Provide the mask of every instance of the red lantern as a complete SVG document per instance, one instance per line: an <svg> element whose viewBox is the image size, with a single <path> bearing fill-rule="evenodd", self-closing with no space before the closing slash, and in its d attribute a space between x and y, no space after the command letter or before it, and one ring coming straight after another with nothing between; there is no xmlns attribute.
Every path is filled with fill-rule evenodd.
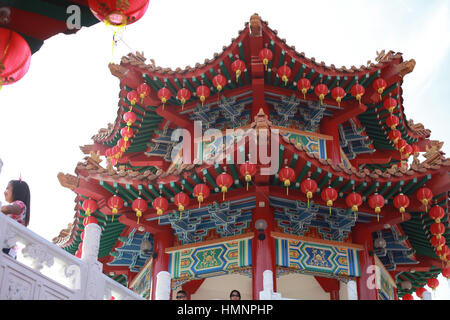
<svg viewBox="0 0 450 320"><path fill-rule="evenodd" d="M404 294L402 300L414 300L414 297L410 294Z"/></svg>
<svg viewBox="0 0 450 320"><path fill-rule="evenodd" d="M311 86L311 83L309 79L305 78L301 78L298 82L297 85L298 89L303 93L304 97L305 100L306 98L306 93L310 90Z"/></svg>
<svg viewBox="0 0 450 320"><path fill-rule="evenodd" d="M401 132L398 130L394 130L390 131L390 132L388 136L389 140L390 140L396 145L398 142L400 138L401 140Z"/></svg>
<svg viewBox="0 0 450 320"><path fill-rule="evenodd" d="M155 198L152 203L152 207L156 210L158 216L162 215L168 208L169 205L167 199L163 197L160 196L160 197Z"/></svg>
<svg viewBox="0 0 450 320"><path fill-rule="evenodd" d="M386 125L392 129L390 130L395 130L398 125L399 125L399 118L391 114L386 118Z"/></svg>
<svg viewBox="0 0 450 320"><path fill-rule="evenodd" d="M361 101L362 97L365 93L365 89L362 85L358 84L356 84L351 88L351 92L354 97L358 100L359 104L361 104Z"/></svg>
<svg viewBox="0 0 450 320"><path fill-rule="evenodd" d="M418 145L414 144L412 146L413 150L413 154L416 156L418 156L420 152L420 149Z"/></svg>
<svg viewBox="0 0 450 320"><path fill-rule="evenodd" d="M202 107L204 104L205 100L209 97L210 93L210 89L206 86L205 85L201 85L196 89L196 93L197 95L200 99L202 103Z"/></svg>
<svg viewBox="0 0 450 320"><path fill-rule="evenodd" d="M189 205L190 201L190 199L188 195L186 193L182 192L181 193L177 193L174 198L174 202L180 212L180 220L181 218L181 212L185 210L185 208Z"/></svg>
<svg viewBox="0 0 450 320"><path fill-rule="evenodd" d="M322 191L321 196L322 200L327 203L325 204L329 207L330 213L331 216L331 207L332 207L334 202L337 199L338 195L337 191L333 188L332 187L328 187Z"/></svg>
<svg viewBox="0 0 450 320"><path fill-rule="evenodd" d="M270 60L271 61L273 57L272 51L270 49L266 48L265 48L261 50L260 49L259 55L259 59L261 60L265 67L266 72L267 71L267 67Z"/></svg>
<svg viewBox="0 0 450 320"><path fill-rule="evenodd" d="M126 142L124 138L122 138L118 140L117 146L120 148L121 152L123 152L129 147L130 143L130 142L128 139Z"/></svg>
<svg viewBox="0 0 450 320"><path fill-rule="evenodd" d="M94 224L98 224L98 220L93 216L89 216L85 218L84 221L83 225L86 226L92 223Z"/></svg>
<svg viewBox="0 0 450 320"><path fill-rule="evenodd" d="M208 198L210 194L210 190L208 186L205 184L198 184L194 187L193 192L194 195L197 199L199 204L199 208L201 207L201 203L207 198Z"/></svg>
<svg viewBox="0 0 450 320"><path fill-rule="evenodd" d="M426 292L428 292L425 288L421 287L423 288L418 288L416 291L416 295L421 299L423 298L423 294Z"/></svg>
<svg viewBox="0 0 450 320"><path fill-rule="evenodd" d="M388 97L384 102L384 108L390 112L390 114L392 114L397 106L397 100L391 97Z"/></svg>
<svg viewBox="0 0 450 320"><path fill-rule="evenodd" d="M280 181L282 181L287 189L287 196L289 188L294 181L295 181L296 177L294 169L287 167L283 168L279 171L279 177Z"/></svg>
<svg viewBox="0 0 450 320"><path fill-rule="evenodd" d="M339 108L340 106L340 104L343 98L345 97L346 93L344 89L340 87L336 87L332 89L331 94L334 100L335 99L337 101Z"/></svg>
<svg viewBox="0 0 450 320"><path fill-rule="evenodd" d="M212 81L212 82L214 86L217 90L219 92L224 88L227 83L227 81L225 77L223 75L219 74L215 76L214 77Z"/></svg>
<svg viewBox="0 0 450 320"><path fill-rule="evenodd" d="M289 80L289 76L290 77L292 72L290 68L290 67L285 64L286 65L281 66L278 70L277 74L281 79L284 83L286 87Z"/></svg>
<svg viewBox="0 0 450 320"><path fill-rule="evenodd" d="M351 206L352 212L356 213L355 214L355 222L357 218L356 212L358 211L358 208L363 202L361 195L357 193L353 192L346 197L346 203L350 208Z"/></svg>
<svg viewBox="0 0 450 320"><path fill-rule="evenodd" d="M447 268L442 269L442 274L445 278L450 279L450 266L445 267Z"/></svg>
<svg viewBox="0 0 450 320"><path fill-rule="evenodd" d="M140 198L136 198L132 203L132 208L136 213L137 219L137 223L138 225L141 217L142 217L143 213L143 212L147 210L147 203L144 199Z"/></svg>
<svg viewBox="0 0 450 320"><path fill-rule="evenodd" d="M416 196L417 194L417 199L425 206L425 210L427 213L428 204L431 203L432 199L433 199L433 195L432 191L428 188L425 187L418 190Z"/></svg>
<svg viewBox="0 0 450 320"><path fill-rule="evenodd" d="M86 216L90 216L90 214L96 211L98 207L96 201L92 199L87 199L83 201L82 206L82 207L85 212Z"/></svg>
<svg viewBox="0 0 450 320"><path fill-rule="evenodd" d="M31 50L26 40L19 34L11 30L3 28L0 28L0 90L3 85L8 85L16 82L23 78L28 71L31 61Z"/></svg>
<svg viewBox="0 0 450 320"><path fill-rule="evenodd" d="M445 226L441 223L434 223L434 224L430 226L430 232L439 239L440 239L445 232Z"/></svg>
<svg viewBox="0 0 450 320"><path fill-rule="evenodd" d="M439 206L435 206L431 208L429 212L429 215L431 219L435 220L436 223L440 223L441 221L441 219L443 219L445 215L445 212L443 208Z"/></svg>
<svg viewBox="0 0 450 320"><path fill-rule="evenodd" d="M127 141L132 137L134 133L133 131L134 130L129 127L125 127L121 129L121 134L124 140Z"/></svg>
<svg viewBox="0 0 450 320"><path fill-rule="evenodd" d="M314 193L316 193L318 187L316 181L312 180L313 179L308 178L301 183L301 188L302 192L306 194L307 199L308 203L308 209L309 207L309 202L313 197Z"/></svg>
<svg viewBox="0 0 450 320"><path fill-rule="evenodd" d="M189 90L185 88L181 88L177 93L177 97L180 101L182 104L182 111L184 108L184 104L191 98L191 94Z"/></svg>
<svg viewBox="0 0 450 320"><path fill-rule="evenodd" d="M376 193L369 197L368 203L371 208L374 209L374 210L377 215L377 219L379 222L379 214L381 211L381 207L382 209L385 204L385 200L383 196Z"/></svg>
<svg viewBox="0 0 450 320"><path fill-rule="evenodd" d="M124 113L123 118L124 120L127 124L127 126L131 126L137 119L137 117L135 113L131 111Z"/></svg>
<svg viewBox="0 0 450 320"><path fill-rule="evenodd" d="M244 62L242 60L236 59L231 65L232 72L236 74L236 82L240 81L239 80L240 75L244 72L246 67Z"/></svg>
<svg viewBox="0 0 450 320"><path fill-rule="evenodd" d="M328 87L324 84L318 84L315 88L315 94L318 96L322 106L323 102L323 101L325 97L328 93L329 91Z"/></svg>
<svg viewBox="0 0 450 320"><path fill-rule="evenodd" d="M439 286L439 282L438 279L434 278L430 278L427 282L428 287L430 287L433 291L437 289L436 288Z"/></svg>
<svg viewBox="0 0 450 320"><path fill-rule="evenodd" d="M127 98L130 102L132 106L134 106L139 97L137 92L133 90L133 91L128 92L127 94Z"/></svg>
<svg viewBox="0 0 450 320"><path fill-rule="evenodd" d="M216 177L216 183L221 189L222 194L223 192L223 200L225 200L225 194L230 187L231 187L233 183L233 179L232 176L224 172Z"/></svg>
<svg viewBox="0 0 450 320"><path fill-rule="evenodd" d="M408 145L406 141L405 140L400 138L397 143L396 147L401 153L405 149L406 145Z"/></svg>
<svg viewBox="0 0 450 320"><path fill-rule="evenodd" d="M114 215L118 213L118 209L119 210L124 207L124 202L122 198L116 195L114 195L108 199L107 203L108 207L112 210L113 215L112 218L112 223L114 220Z"/></svg>
<svg viewBox="0 0 450 320"><path fill-rule="evenodd" d="M253 181L252 180L252 176L256 175L257 169L256 164L251 164L253 163L246 162L240 166L240 172L242 176L244 176L245 182L246 180L246 187L248 192L248 188L249 182Z"/></svg>
<svg viewBox="0 0 450 320"><path fill-rule="evenodd" d="M431 239L431 241L430 241L433 247L440 251L445 244L446 246L446 241L445 237L439 237L439 239L437 235L434 235Z"/></svg>
<svg viewBox="0 0 450 320"><path fill-rule="evenodd" d="M91 10L95 17L101 21L103 21L107 24L115 26L123 26L131 24L135 22L141 18L145 13L147 9L149 4L149 0L118 1L116 0L89 0L88 2Z"/></svg>
<svg viewBox="0 0 450 320"><path fill-rule="evenodd" d="M402 158L407 159L408 159L413 151L413 150L412 146L408 145L406 145L403 150L401 156L402 154Z"/></svg>
<svg viewBox="0 0 450 320"><path fill-rule="evenodd" d="M163 105L163 109L164 111L164 106L167 101L171 98L171 94L170 90L164 87L160 89L159 89L158 93L158 97L161 101Z"/></svg>
<svg viewBox="0 0 450 320"><path fill-rule="evenodd" d="M395 207L402 213L402 221L403 219L403 215L406 211L406 208L409 206L410 202L409 198L405 195L401 193L395 197L393 202Z"/></svg>
<svg viewBox="0 0 450 320"><path fill-rule="evenodd" d="M373 88L379 93L380 97L380 102L382 99L382 95L387 86L387 84L385 80L381 78L377 78L373 83Z"/></svg>
<svg viewBox="0 0 450 320"><path fill-rule="evenodd" d="M121 154L121 147L120 147L116 145L116 147L115 145L112 149L112 153L113 155L116 159L120 158Z"/></svg>
<svg viewBox="0 0 450 320"><path fill-rule="evenodd" d="M143 103L144 98L150 94L150 86L148 84L144 83L143 83L139 85L137 89L137 94L138 92L140 99L141 97L141 103Z"/></svg>
<svg viewBox="0 0 450 320"><path fill-rule="evenodd" d="M435 252L438 257L442 260L448 259L447 258L447 257L450 253L450 249L447 245L443 244L441 248L436 248Z"/></svg>

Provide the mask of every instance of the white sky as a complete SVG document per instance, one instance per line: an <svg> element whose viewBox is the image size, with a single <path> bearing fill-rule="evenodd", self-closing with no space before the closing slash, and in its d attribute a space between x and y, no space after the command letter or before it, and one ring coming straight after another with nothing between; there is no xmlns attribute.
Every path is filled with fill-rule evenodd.
<svg viewBox="0 0 450 320"><path fill-rule="evenodd" d="M417 63L415 71L405 77L403 98L407 117L423 124L432 131L432 139L446 142L443 149L449 156L448 124L450 117L447 111L450 67L450 12L449 1L392 0L388 1L334 0L299 1L233 0L222 1L212 0L151 0L148 11L142 19L126 29L123 40L116 49L113 61L117 63L131 50L143 52L147 59L155 59L157 66L173 68L191 66L213 58L213 54L222 52L222 47L229 45L253 13L257 13L283 38L299 52L304 52L308 58L315 57L316 61L347 67L365 65L368 60L375 60L376 52L383 49L404 53L404 60L415 59ZM75 194L60 185L57 179L58 172L73 174L76 164L84 158L78 146L92 143L91 137L115 119L118 105L119 81L111 75L107 66L112 58L111 47L112 31L100 23L93 27L81 30L75 35L58 35L46 41L40 51L33 55L29 72L23 79L13 85L3 87L0 93L0 157L5 163L0 176L0 189L4 191L8 182L21 176L31 187L31 219L29 228L50 241L74 219ZM436 299L450 299L450 292L441 277Z"/></svg>

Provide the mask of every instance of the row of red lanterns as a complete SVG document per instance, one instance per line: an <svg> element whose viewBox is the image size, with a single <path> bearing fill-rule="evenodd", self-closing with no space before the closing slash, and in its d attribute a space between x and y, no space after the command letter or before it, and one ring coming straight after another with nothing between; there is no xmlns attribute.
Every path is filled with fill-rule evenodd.
<svg viewBox="0 0 450 320"><path fill-rule="evenodd" d="M437 278L431 278L427 280L427 286L433 290L434 291L436 290L439 285L439 282ZM418 288L415 293L420 299L423 299L423 294L427 292L428 292L425 288L421 287L422 288ZM404 294L402 298L402 300L414 300L414 297L411 295L413 294Z"/></svg>

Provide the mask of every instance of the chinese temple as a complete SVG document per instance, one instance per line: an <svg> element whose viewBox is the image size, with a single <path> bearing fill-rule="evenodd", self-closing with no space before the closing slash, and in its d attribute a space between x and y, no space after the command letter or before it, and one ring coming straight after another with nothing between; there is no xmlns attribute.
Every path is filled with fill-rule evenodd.
<svg viewBox="0 0 450 320"><path fill-rule="evenodd" d="M92 143L81 147L86 157L76 165L75 175L59 173L60 184L76 193L74 222L53 241L71 254L81 257L85 226L98 224L98 258L106 275L148 299L172 299L178 290L184 289L191 299L228 299L230 290L239 289L243 299L277 298L331 300L350 299L350 286L355 285L354 299L383 300L409 299L426 285L435 289L438 275L449 277L449 226L448 213L450 161L441 150L443 142L431 139L431 131L407 117L402 88L404 77L414 70L415 62L391 51L378 53L375 61L361 67L339 68L309 58L291 46L255 14L231 43L202 63L174 70L147 63L142 53L131 53L109 67L112 75L120 79L117 119L92 137ZM252 144L256 139L258 152L256 157ZM260 156L269 153L270 162Z"/></svg>

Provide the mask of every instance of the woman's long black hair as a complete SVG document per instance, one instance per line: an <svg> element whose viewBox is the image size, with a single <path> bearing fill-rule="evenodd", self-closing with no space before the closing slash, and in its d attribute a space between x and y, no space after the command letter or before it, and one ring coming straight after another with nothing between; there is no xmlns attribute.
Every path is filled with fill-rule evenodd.
<svg viewBox="0 0 450 320"><path fill-rule="evenodd" d="M29 187L27 183L21 180L11 180L10 183L12 187L12 193L13 201L21 200L26 206L25 225L26 226L28 226L30 218L30 192Z"/></svg>

